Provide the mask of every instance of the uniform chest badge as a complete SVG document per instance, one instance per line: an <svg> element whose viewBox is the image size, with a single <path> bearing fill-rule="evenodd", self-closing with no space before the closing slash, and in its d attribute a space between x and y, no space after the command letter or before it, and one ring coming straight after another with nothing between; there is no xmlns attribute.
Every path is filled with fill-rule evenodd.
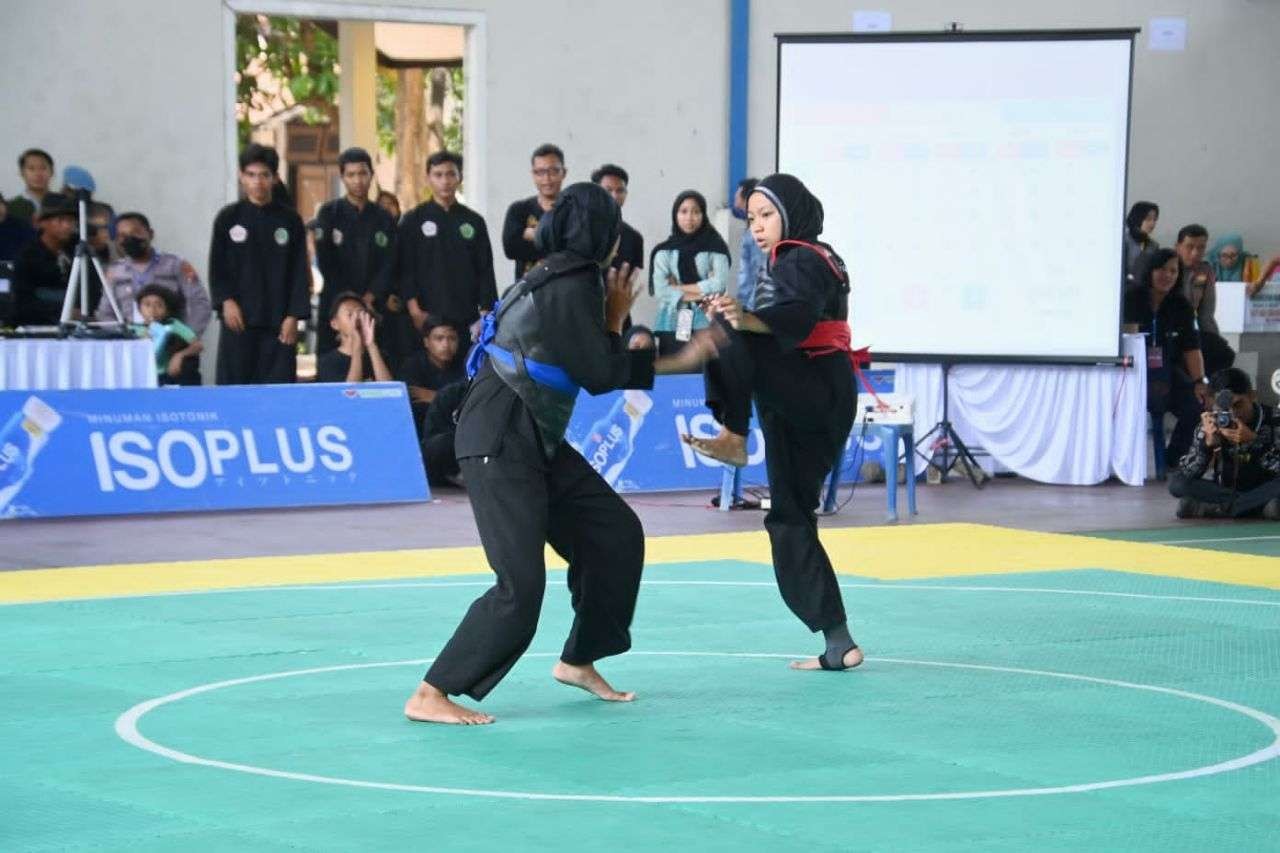
<svg viewBox="0 0 1280 853"><path fill-rule="evenodd" d="M282 247L287 244L289 239L288 229L280 227L275 230L274 235L275 242Z"/></svg>
<svg viewBox="0 0 1280 853"><path fill-rule="evenodd" d="M459 233L464 239L471 240L475 236L476 230L472 224L468 223L463 223L459 228Z"/></svg>
<svg viewBox="0 0 1280 853"><path fill-rule="evenodd" d="M344 237L343 233L335 227L331 232L332 241L335 246L339 246L342 244Z"/></svg>
<svg viewBox="0 0 1280 853"><path fill-rule="evenodd" d="M231 227L228 233L231 240L236 243L243 243L247 238L247 229L241 225L237 224Z"/></svg>
<svg viewBox="0 0 1280 853"><path fill-rule="evenodd" d="M374 242L377 247L384 248L388 245L389 240L387 234L383 231L380 230L374 233Z"/></svg>
<svg viewBox="0 0 1280 853"><path fill-rule="evenodd" d="M421 230L422 234L427 237L433 237L437 235L438 231L437 223L431 220L427 220L422 223Z"/></svg>

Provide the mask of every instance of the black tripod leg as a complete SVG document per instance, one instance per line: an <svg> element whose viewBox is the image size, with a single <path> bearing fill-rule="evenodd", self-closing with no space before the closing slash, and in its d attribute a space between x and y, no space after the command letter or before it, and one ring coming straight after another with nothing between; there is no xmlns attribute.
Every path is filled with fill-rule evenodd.
<svg viewBox="0 0 1280 853"><path fill-rule="evenodd" d="M954 444L956 451L956 461L964 459L968 476L975 488L982 489L986 483L985 476L981 477L977 473L981 470L976 460L954 428L948 425L947 432L950 439Z"/></svg>

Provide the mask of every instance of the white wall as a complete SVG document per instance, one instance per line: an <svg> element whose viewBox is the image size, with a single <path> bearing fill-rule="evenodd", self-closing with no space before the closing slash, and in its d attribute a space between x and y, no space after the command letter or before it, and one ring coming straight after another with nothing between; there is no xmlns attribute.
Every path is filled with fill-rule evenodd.
<svg viewBox="0 0 1280 853"><path fill-rule="evenodd" d="M775 167L776 33L850 31L854 9L889 10L895 31L935 31L956 20L967 30L1142 27L1135 56L1129 184L1129 200L1148 199L1161 205L1161 217L1156 236L1164 246L1172 243L1178 227L1198 220L1213 233L1232 229L1243 233L1247 250L1269 255L1280 250L1280 173L1275 156L1280 129L1276 90L1280 82L1280 4L1271 0L1075 0L1069 3L1031 2L1024 0L810 0L804 3L758 0L752 3L749 144L750 170L765 175ZM1185 52L1148 51L1146 28L1151 17L1185 16L1188 20L1188 43Z"/></svg>
<svg viewBox="0 0 1280 853"><path fill-rule="evenodd" d="M693 186L713 197L723 194L727 124L727 3L654 0L641 4L547 0L538 3L460 0L437 4L402 1L369 5L479 10L486 14L485 195L470 200L487 218L499 256L499 287L509 283L510 267L499 247L502 216L511 200L533 194L528 155L540 143L553 141L565 149L570 181L587 179L593 168L608 160L625 166L633 178L625 217L652 242L669 231L670 203L680 190ZM5 43L61 45L56 57L16 49L0 52L0 71L8 119L0 127L0 152L10 164L29 145L48 149L60 168L71 161L90 168L98 182L98 196L120 209L141 208L153 218L159 247L185 255L204 273L210 224L234 177L226 157L226 79L223 4L217 0L23 0L6 4ZM15 165L0 184L8 192L20 187ZM315 3L316 8L341 9L342 3Z"/></svg>
<svg viewBox="0 0 1280 853"><path fill-rule="evenodd" d="M604 160L618 161L633 174L626 218L643 232L650 246L668 232L670 201L684 187L698 188L714 202L725 194L728 74L728 0L650 0L641 4L607 0L441 0L440 4L395 0L387 7L470 9L486 14L485 194L472 202L487 218L496 243L506 204L532 192L527 155L539 142L555 141L566 150L571 181L585 179ZM226 79L223 4L217 0L10 0L5 4L0 72L7 120L0 124L0 188L18 189L15 158L25 146L44 146L62 166L73 161L93 170L103 197L119 209L141 208L153 217L160 247L185 255L204 271L210 222L234 177L226 158ZM936 29L954 18L970 29L1140 26L1153 15L1186 15L1191 25L1187 52L1137 51L1130 198L1153 198L1163 206L1159 237L1166 242L1179 225L1197 219L1213 230L1240 229L1252 250L1280 251L1280 171L1273 162L1280 124L1272 90L1280 75L1280 3L1263 0L1078 0L1070 5L994 0L869 0L862 2L755 0L752 5L749 149L751 171L770 172L774 159L775 32L848 30L855 7L891 10L895 29ZM34 53L17 45L46 45Z"/></svg>

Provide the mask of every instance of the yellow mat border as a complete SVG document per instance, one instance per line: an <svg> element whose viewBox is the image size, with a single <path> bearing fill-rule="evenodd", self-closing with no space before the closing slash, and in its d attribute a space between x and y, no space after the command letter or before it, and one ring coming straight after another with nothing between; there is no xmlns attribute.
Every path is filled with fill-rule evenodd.
<svg viewBox="0 0 1280 853"><path fill-rule="evenodd" d="M886 580L919 579L1082 569L1103 569L1280 590L1280 559L1208 550L1022 530L975 524L934 524L903 527L834 528L821 530L822 539L839 573ZM124 564L0 572L0 604L200 591L204 590L488 573L488 566L480 547L443 548ZM767 535L761 531L655 537L648 539L646 559L649 564L730 560L770 564ZM563 563L548 551L548 567L563 568Z"/></svg>

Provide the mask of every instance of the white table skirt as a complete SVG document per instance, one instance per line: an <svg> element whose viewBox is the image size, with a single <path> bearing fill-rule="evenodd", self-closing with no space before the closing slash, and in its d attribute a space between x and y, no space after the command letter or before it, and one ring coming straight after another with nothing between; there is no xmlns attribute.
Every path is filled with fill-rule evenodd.
<svg viewBox="0 0 1280 853"><path fill-rule="evenodd" d="M1133 367L1100 366L956 365L949 370L949 417L963 441L984 449L994 460L1017 474L1043 483L1085 485L1103 482L1113 474L1128 485L1142 485L1147 474L1148 438L1146 403L1145 339L1142 335L1124 335L1123 349ZM941 366L904 363L895 367L894 390L915 397L915 436L918 440L941 419L942 410Z"/></svg>
<svg viewBox="0 0 1280 853"><path fill-rule="evenodd" d="M154 351L151 340L0 339L0 390L155 388L158 384Z"/></svg>

